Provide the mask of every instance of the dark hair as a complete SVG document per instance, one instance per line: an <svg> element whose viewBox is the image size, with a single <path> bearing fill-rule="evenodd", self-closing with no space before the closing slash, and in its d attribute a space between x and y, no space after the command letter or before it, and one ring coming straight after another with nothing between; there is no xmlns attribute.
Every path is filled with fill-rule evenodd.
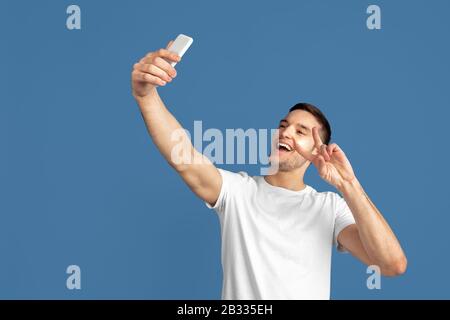
<svg viewBox="0 0 450 320"><path fill-rule="evenodd" d="M295 110L303 110L308 112L311 113L322 126L322 130L318 131L322 133L321 136L322 140L324 144L328 144L330 142L331 138L331 128L329 123L327 119L320 109L313 105L308 103L298 103L291 108L290 107L289 112L291 112Z"/></svg>

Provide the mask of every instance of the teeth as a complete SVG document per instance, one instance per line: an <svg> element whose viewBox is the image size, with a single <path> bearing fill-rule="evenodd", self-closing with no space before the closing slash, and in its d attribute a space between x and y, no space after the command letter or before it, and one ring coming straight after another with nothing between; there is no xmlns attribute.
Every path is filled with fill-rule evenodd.
<svg viewBox="0 0 450 320"><path fill-rule="evenodd" d="M291 151L292 149L288 144L282 143L278 143L278 147L282 146L286 148L287 149L289 150L287 151Z"/></svg>

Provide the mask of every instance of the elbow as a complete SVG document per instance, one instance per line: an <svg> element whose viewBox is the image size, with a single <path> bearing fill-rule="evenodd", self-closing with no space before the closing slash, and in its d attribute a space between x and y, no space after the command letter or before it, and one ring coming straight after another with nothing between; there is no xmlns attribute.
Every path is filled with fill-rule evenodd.
<svg viewBox="0 0 450 320"><path fill-rule="evenodd" d="M406 256L403 255L399 260L395 262L394 267L394 275L397 276L401 275L405 273L407 269L407 260Z"/></svg>
<svg viewBox="0 0 450 320"><path fill-rule="evenodd" d="M392 277L399 276L405 273L407 269L407 258L403 255L402 257L392 262L384 268L381 269L381 271L382 275Z"/></svg>
<svg viewBox="0 0 450 320"><path fill-rule="evenodd" d="M168 161L168 163L178 174L182 174L186 172L189 167L188 165L181 163L176 163Z"/></svg>

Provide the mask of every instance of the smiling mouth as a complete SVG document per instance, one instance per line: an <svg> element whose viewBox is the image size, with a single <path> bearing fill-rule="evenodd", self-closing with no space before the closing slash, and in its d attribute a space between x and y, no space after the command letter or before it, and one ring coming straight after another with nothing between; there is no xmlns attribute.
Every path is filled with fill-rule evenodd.
<svg viewBox="0 0 450 320"><path fill-rule="evenodd" d="M277 149L281 151L288 152L292 152L293 150L293 148L289 145L285 143L278 143L277 145Z"/></svg>

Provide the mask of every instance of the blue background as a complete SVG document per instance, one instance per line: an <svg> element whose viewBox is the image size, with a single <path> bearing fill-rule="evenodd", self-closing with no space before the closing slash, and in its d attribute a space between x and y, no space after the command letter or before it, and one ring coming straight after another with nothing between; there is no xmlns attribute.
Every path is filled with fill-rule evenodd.
<svg viewBox="0 0 450 320"><path fill-rule="evenodd" d="M75 1L81 8L82 30L69 31L66 27L68 1L1 1L0 5L0 67L0 298L117 299L219 299L221 294L220 231L217 216L195 197L164 161L149 138L130 91L130 74L133 64L148 52L163 47L180 32L192 36L194 43L180 64L176 81L159 91L166 104L184 126L192 131L194 120L203 120L203 128L273 128L289 107L302 100L317 104L329 116L334 132L334 139L346 152L367 192L389 222L401 241L409 260L408 272L400 278L382 278L382 290L368 290L366 268L350 255L333 254L332 299L450 298L448 271L450 267L448 230L450 219L448 196L448 125L450 90L449 1L194 1ZM366 28L366 10L369 4L378 4L382 11L382 30L371 31ZM66 289L66 267L71 264L80 265L82 273L82 290ZM319 190L331 190L310 167L306 182ZM221 166L235 171L243 169L258 175L258 166Z"/></svg>

